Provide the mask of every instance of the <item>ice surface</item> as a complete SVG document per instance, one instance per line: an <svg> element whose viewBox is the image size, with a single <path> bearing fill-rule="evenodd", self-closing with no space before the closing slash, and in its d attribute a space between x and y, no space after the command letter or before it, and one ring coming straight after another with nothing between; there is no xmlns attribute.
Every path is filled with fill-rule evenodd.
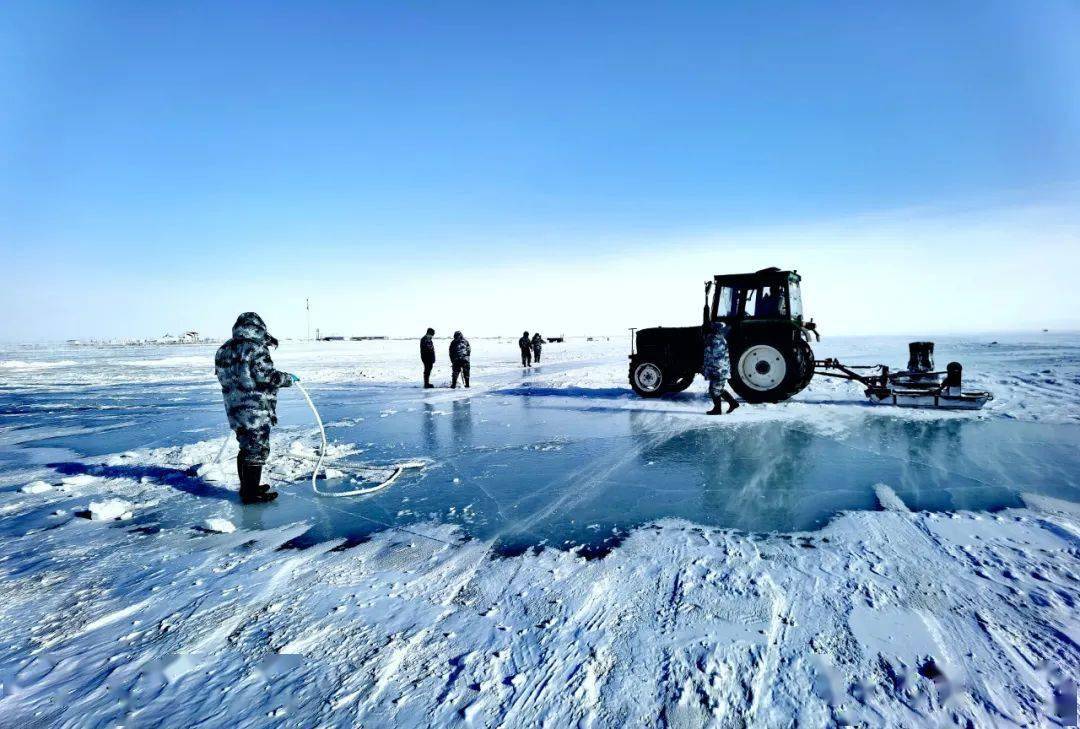
<svg viewBox="0 0 1080 729"><path fill-rule="evenodd" d="M471 721L474 725L855 724L906 726L960 722L978 726L1065 724L1076 681L1080 455L1080 336L1034 335L938 340L938 361L961 360L970 385L995 390L996 400L978 413L902 411L868 406L855 386L821 379L788 404L744 407L729 418L708 418L702 382L672 400L640 401L626 386L626 342L571 342L546 347L542 366L522 372L513 341L475 340L472 390L419 390L415 342L284 343L274 360L304 378L328 425L330 470L320 489L345 490L378 478L389 464L429 457L428 467L367 498L319 499L310 490L317 436L302 399L286 390L267 475L283 495L270 506L241 507L219 392L212 378L212 348L19 348L0 352L0 553L5 604L0 607L0 715L28 725L141 723L183 727L223 717L242 725L423 725ZM906 337L823 341L815 351L854 362L900 364L906 359ZM71 520L83 504L127 501L131 518L95 529ZM37 480L60 486L28 495L20 489ZM435 382L448 385L447 363L439 362Z"/></svg>

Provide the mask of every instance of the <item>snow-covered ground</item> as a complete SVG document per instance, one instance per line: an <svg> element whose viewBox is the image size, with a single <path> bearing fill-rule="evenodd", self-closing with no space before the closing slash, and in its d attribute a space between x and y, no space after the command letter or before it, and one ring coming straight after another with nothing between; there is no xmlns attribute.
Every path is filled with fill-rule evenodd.
<svg viewBox="0 0 1080 729"><path fill-rule="evenodd" d="M743 407L730 417L707 418L702 382L676 398L643 402L627 390L625 339L548 345L541 366L522 372L513 340L475 340L472 390L419 390L415 341L284 343L274 360L303 378L328 425L332 459L323 490L342 490L391 463L424 457L429 465L370 498L313 497L309 480L317 436L302 398L284 391L271 471L283 497L267 507L240 507L227 442L223 466L214 464L226 434L209 348L9 348L0 350L0 724L21 726L210 725L356 726L458 724L481 726L826 725L1067 725L1076 718L1080 515L1080 335L1032 335L938 339L937 361L961 360L970 385L994 390L996 400L977 414L912 411L867 405L854 385L820 378L790 403ZM906 338L825 339L814 351L855 363L904 363ZM442 341L436 382L449 380Z"/></svg>

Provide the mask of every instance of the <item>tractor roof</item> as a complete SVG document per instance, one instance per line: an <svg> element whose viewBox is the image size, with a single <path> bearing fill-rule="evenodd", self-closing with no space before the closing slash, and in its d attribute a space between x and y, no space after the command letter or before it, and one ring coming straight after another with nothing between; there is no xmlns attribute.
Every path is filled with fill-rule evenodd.
<svg viewBox="0 0 1080 729"><path fill-rule="evenodd" d="M714 280L717 285L738 286L756 285L764 283L793 281L798 283L802 278L794 271L781 270L775 267L771 267L751 273L715 275Z"/></svg>

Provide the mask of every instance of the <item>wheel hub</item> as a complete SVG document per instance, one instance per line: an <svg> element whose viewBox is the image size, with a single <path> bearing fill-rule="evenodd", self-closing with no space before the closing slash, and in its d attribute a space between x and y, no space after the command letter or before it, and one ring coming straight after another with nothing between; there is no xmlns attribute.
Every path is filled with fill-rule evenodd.
<svg viewBox="0 0 1080 729"><path fill-rule="evenodd" d="M641 390L648 392L654 392L660 389L662 385L663 379L660 369L655 365L651 363L645 363L638 366L635 372L635 379Z"/></svg>
<svg viewBox="0 0 1080 729"><path fill-rule="evenodd" d="M769 391L781 385L787 373L787 363L782 353L776 348L770 345L760 344L749 347L740 357L737 366L739 378L750 388L759 391Z"/></svg>

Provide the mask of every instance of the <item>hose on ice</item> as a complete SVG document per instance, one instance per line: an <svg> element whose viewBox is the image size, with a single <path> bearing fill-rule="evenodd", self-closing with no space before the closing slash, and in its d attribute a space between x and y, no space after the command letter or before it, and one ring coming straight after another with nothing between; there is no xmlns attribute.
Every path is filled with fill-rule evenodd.
<svg viewBox="0 0 1080 729"><path fill-rule="evenodd" d="M321 444L311 478L312 489L315 494L326 497L344 497L365 495L373 493L389 486L397 480L405 470L423 468L428 464L422 461L413 461L392 465L390 476L380 482L365 487L339 492L320 491L317 485L317 477L323 466L328 445L324 425L319 413L307 391L297 380L294 385L299 389L310 408L317 423L320 434ZM213 463L219 466L232 436L231 432L224 440ZM368 467L361 468L343 469L358 471L387 470ZM298 456L303 458L307 456Z"/></svg>
<svg viewBox="0 0 1080 729"><path fill-rule="evenodd" d="M312 474L311 481L312 488L315 494L326 497L341 497L358 496L373 493L389 486L408 468L422 467L422 464L408 463L395 465L390 476L381 482L370 486L345 491L335 492L320 491L317 485L317 479L319 472L322 467L328 445L324 426L320 415L308 393L298 380L293 384L300 390L313 414L320 432L321 442L317 461Z"/></svg>

